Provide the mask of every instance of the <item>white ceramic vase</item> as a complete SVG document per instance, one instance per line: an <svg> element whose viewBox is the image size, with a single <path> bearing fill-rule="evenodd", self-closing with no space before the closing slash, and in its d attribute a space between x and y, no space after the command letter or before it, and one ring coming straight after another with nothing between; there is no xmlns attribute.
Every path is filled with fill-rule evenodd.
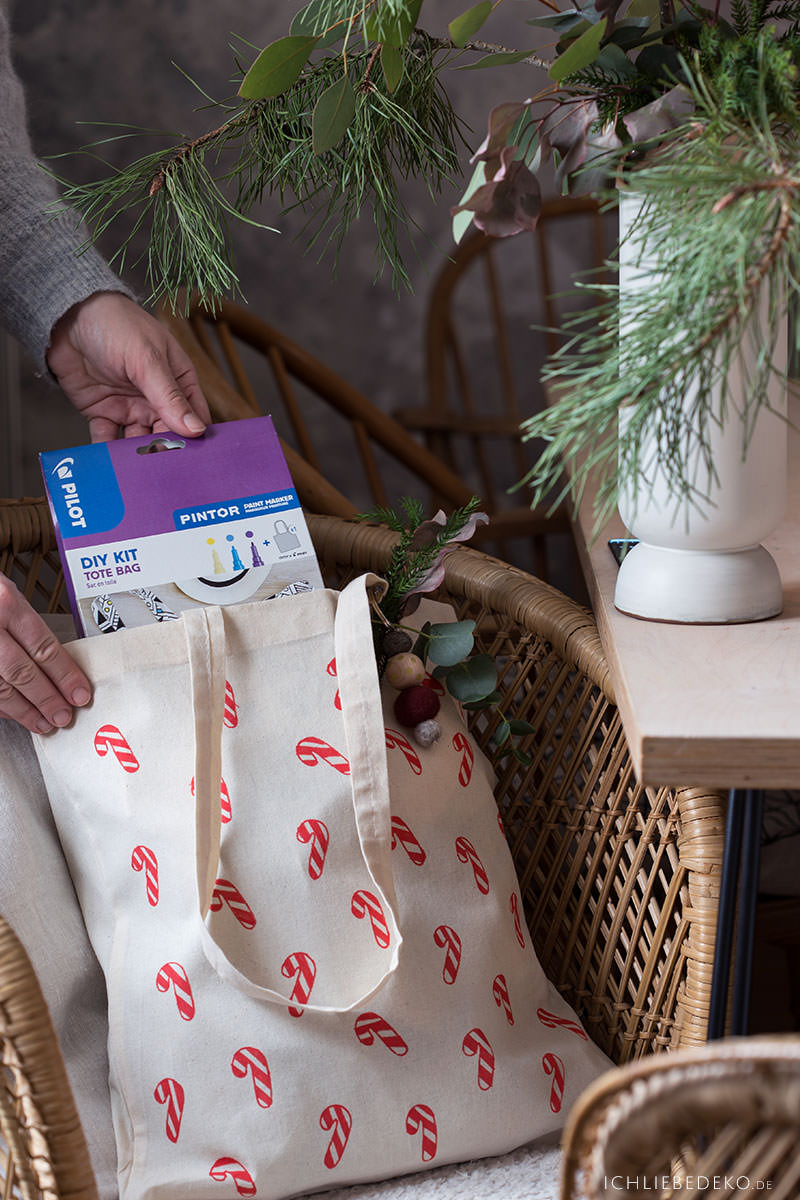
<svg viewBox="0 0 800 1200"><path fill-rule="evenodd" d="M644 474L620 491L619 508L623 522L639 543L624 558L616 581L615 604L621 611L646 619L686 623L734 623L761 620L778 614L782 607L782 585L775 561L760 543L783 518L787 492L787 434L785 389L779 374L772 376L768 401L759 411L744 454L744 425L741 419L743 384L754 349L744 345L729 371L725 421L711 424L712 471L697 452L686 460L686 473L696 488L695 499L678 499L669 493L666 478L658 462L655 439L646 440L640 457ZM633 240L623 240L639 208L635 193L620 197L620 292L640 286L644 276ZM788 340L784 329L774 364L778 371L785 370ZM691 405L691 391L683 403Z"/></svg>

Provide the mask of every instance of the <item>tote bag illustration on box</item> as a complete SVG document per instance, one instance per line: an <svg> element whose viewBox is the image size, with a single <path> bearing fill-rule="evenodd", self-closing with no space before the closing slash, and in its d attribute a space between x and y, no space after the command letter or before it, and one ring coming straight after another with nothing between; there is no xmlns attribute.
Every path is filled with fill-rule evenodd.
<svg viewBox="0 0 800 1200"><path fill-rule="evenodd" d="M190 611L179 625L133 631L71 648L96 685L95 699L70 728L36 742L56 819L109 993L111 1081L122 1200L145 1197L279 1198L506 1151L562 1124L568 1105L608 1063L543 976L524 925L516 877L491 792L491 772L449 700L441 705L442 738L429 750L416 748L382 705L372 649L367 588L378 581L366 575L340 593L313 592L278 603Z"/></svg>

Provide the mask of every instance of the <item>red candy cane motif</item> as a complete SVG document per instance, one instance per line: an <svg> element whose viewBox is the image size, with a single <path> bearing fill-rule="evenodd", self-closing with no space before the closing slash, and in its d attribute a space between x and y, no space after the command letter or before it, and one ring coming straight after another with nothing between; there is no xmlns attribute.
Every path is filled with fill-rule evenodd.
<svg viewBox="0 0 800 1200"><path fill-rule="evenodd" d="M482 1090L489 1090L493 1085L495 1066L495 1056L492 1046L484 1032L476 1027L469 1031L465 1036L462 1042L462 1052L469 1057L477 1056L477 1085Z"/></svg>
<svg viewBox="0 0 800 1200"><path fill-rule="evenodd" d="M385 743L387 749L399 748L414 774L421 775L423 768L419 756L410 742L402 733L387 727L385 731Z"/></svg>
<svg viewBox="0 0 800 1200"><path fill-rule="evenodd" d="M347 1145L352 1127L352 1116L350 1112L344 1105L332 1104L325 1108L319 1117L319 1123L324 1132L332 1132L323 1160L325 1166L329 1169L335 1168L341 1160Z"/></svg>
<svg viewBox="0 0 800 1200"><path fill-rule="evenodd" d="M195 1002L187 974L181 964L176 962L168 962L161 967L156 976L156 988L164 994L172 988L178 1012L181 1018L186 1021L192 1020L195 1014Z"/></svg>
<svg viewBox="0 0 800 1200"><path fill-rule="evenodd" d="M144 871L146 896L149 904L154 907L158 905L159 895L158 862L155 854L148 846L138 845L132 850L131 861L131 868L138 873Z"/></svg>
<svg viewBox="0 0 800 1200"><path fill-rule="evenodd" d="M291 994L291 999L303 1005L308 1003L314 984L316 973L316 963L310 955L304 952L299 951L287 956L281 967L281 974L288 979L295 977L295 981ZM304 1009L300 1007L289 1006L288 1011L289 1015L298 1018L302 1016Z"/></svg>
<svg viewBox="0 0 800 1200"><path fill-rule="evenodd" d="M313 881L319 879L323 872L330 839L329 830L325 823L320 820L311 818L304 821L297 827L296 836L298 842L310 845L307 870L310 877Z"/></svg>
<svg viewBox="0 0 800 1200"><path fill-rule="evenodd" d="M549 1102L550 1109L554 1113L560 1112L563 1101L565 1082L565 1069L564 1064L560 1057L553 1053L546 1053L542 1059L542 1067L547 1075L552 1075L552 1081Z"/></svg>
<svg viewBox="0 0 800 1200"><path fill-rule="evenodd" d="M231 1071L235 1077L243 1079L250 1075L252 1079L253 1090L257 1105L262 1108L269 1108L273 1101L273 1092L271 1076L267 1060L262 1051L255 1047L249 1046L243 1046L236 1051L231 1060Z"/></svg>
<svg viewBox="0 0 800 1200"><path fill-rule="evenodd" d="M515 891L510 897L509 907L513 917L515 933L516 938L521 948L525 949L525 939L522 926L519 901L518 895Z"/></svg>
<svg viewBox="0 0 800 1200"><path fill-rule="evenodd" d="M458 732L453 735L451 746L462 754L458 775L458 782L463 787L467 787L472 775L474 760L474 751L465 733Z"/></svg>
<svg viewBox="0 0 800 1200"><path fill-rule="evenodd" d="M401 818L397 816L392 816L391 821L392 838L390 844L393 851L399 843L414 865L423 865L426 860L426 853L407 823Z"/></svg>
<svg viewBox="0 0 800 1200"><path fill-rule="evenodd" d="M421 1133L421 1157L423 1162L429 1162L435 1157L437 1148L437 1125L433 1110L425 1104L416 1104L408 1110L405 1124L406 1132L412 1136L419 1132Z"/></svg>
<svg viewBox="0 0 800 1200"><path fill-rule="evenodd" d="M482 862L470 840L463 836L458 836L455 842L456 853L460 862L471 865L476 886L483 895L488 894L490 886L487 874Z"/></svg>
<svg viewBox="0 0 800 1200"><path fill-rule="evenodd" d="M221 823L225 824L230 822L232 818L232 805L228 787L223 777L221 778L220 785L220 815ZM192 776L190 783L191 796L195 796L195 780Z"/></svg>
<svg viewBox="0 0 800 1200"><path fill-rule="evenodd" d="M306 765L314 766L321 761L326 762L341 774L350 775L350 765L348 759L328 743L317 737L309 736L296 743L296 754L299 760Z"/></svg>
<svg viewBox="0 0 800 1200"><path fill-rule="evenodd" d="M326 669L329 676L336 677L337 675L337 669L336 658L334 657L327 665ZM334 707L338 710L342 709L340 693L337 688L334 699Z"/></svg>
<svg viewBox="0 0 800 1200"><path fill-rule="evenodd" d="M239 1160L226 1156L216 1160L209 1171L209 1175L212 1179L222 1182L229 1178L234 1184L238 1195L248 1197L256 1195L256 1186L251 1174Z"/></svg>
<svg viewBox="0 0 800 1200"><path fill-rule="evenodd" d="M570 1018L566 1017L561 1017L543 1008L539 1008L536 1013L537 1017L542 1024L549 1028L562 1027L575 1034L584 1040L588 1041L588 1035L578 1023Z"/></svg>
<svg viewBox="0 0 800 1200"><path fill-rule="evenodd" d="M371 1046L377 1037L391 1053L397 1056L404 1056L408 1051L408 1046L404 1039L390 1023L377 1013L373 1012L365 1012L358 1017L354 1024L354 1031L359 1041L366 1046Z"/></svg>
<svg viewBox="0 0 800 1200"><path fill-rule="evenodd" d="M226 679L225 688L223 723L228 728L235 728L238 724L238 707L233 687Z"/></svg>
<svg viewBox="0 0 800 1200"><path fill-rule="evenodd" d="M444 696L446 692L445 685L438 679L428 672L427 671L421 685L426 687L433 691L440 696Z"/></svg>
<svg viewBox="0 0 800 1200"><path fill-rule="evenodd" d="M184 1089L178 1081L169 1077L165 1077L156 1085L153 1095L156 1102L161 1105L166 1105L165 1133L168 1139L175 1144L178 1140L184 1107Z"/></svg>
<svg viewBox="0 0 800 1200"><path fill-rule="evenodd" d="M351 900L351 912L358 919L369 918L374 938L377 945L382 948L387 948L390 944L391 938L389 928L381 904L374 894L362 889L360 889L353 893Z"/></svg>
<svg viewBox="0 0 800 1200"><path fill-rule="evenodd" d="M462 942L458 933L451 927L447 925L440 925L435 930L433 936L435 944L446 951L444 961L442 975L444 983L450 985L455 984L460 965L462 953Z"/></svg>
<svg viewBox="0 0 800 1200"><path fill-rule="evenodd" d="M229 880L217 877L209 906L210 911L217 912L221 910L224 904L228 906L232 914L240 925L245 929L250 930L255 927L257 920L253 911L238 888Z"/></svg>
<svg viewBox="0 0 800 1200"><path fill-rule="evenodd" d="M492 993L496 1004L505 1014L507 1021L509 1025L514 1025L514 1018L511 1006L507 982L504 974L498 974L493 981Z"/></svg>
<svg viewBox="0 0 800 1200"><path fill-rule="evenodd" d="M94 749L99 757L104 757L111 751L123 769L128 773L134 773L139 769L140 765L129 744L118 728L109 724L100 727L95 734L94 743Z"/></svg>

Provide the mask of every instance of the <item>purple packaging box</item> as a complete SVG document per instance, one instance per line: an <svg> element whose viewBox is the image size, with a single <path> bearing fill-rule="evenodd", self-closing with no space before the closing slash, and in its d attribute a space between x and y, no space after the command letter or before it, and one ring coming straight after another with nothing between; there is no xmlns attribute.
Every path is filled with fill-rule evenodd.
<svg viewBox="0 0 800 1200"><path fill-rule="evenodd" d="M201 605L225 605L305 591L324 586L299 500L270 416L211 425L204 436L195 440L171 435L152 435L41 453L40 461L76 627L83 636L114 632L125 627L178 619L184 610Z"/></svg>

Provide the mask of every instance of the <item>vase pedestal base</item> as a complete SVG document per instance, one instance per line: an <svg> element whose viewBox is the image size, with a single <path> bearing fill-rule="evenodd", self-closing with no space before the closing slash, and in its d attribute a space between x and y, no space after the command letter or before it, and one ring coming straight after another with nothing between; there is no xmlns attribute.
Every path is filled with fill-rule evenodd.
<svg viewBox="0 0 800 1200"><path fill-rule="evenodd" d="M778 615L782 609L782 585L776 564L770 554L760 545L734 551L690 551L660 547L640 541L624 558L618 574L614 604L620 611L643 619L679 623L706 624L742 623L762 620Z"/></svg>

